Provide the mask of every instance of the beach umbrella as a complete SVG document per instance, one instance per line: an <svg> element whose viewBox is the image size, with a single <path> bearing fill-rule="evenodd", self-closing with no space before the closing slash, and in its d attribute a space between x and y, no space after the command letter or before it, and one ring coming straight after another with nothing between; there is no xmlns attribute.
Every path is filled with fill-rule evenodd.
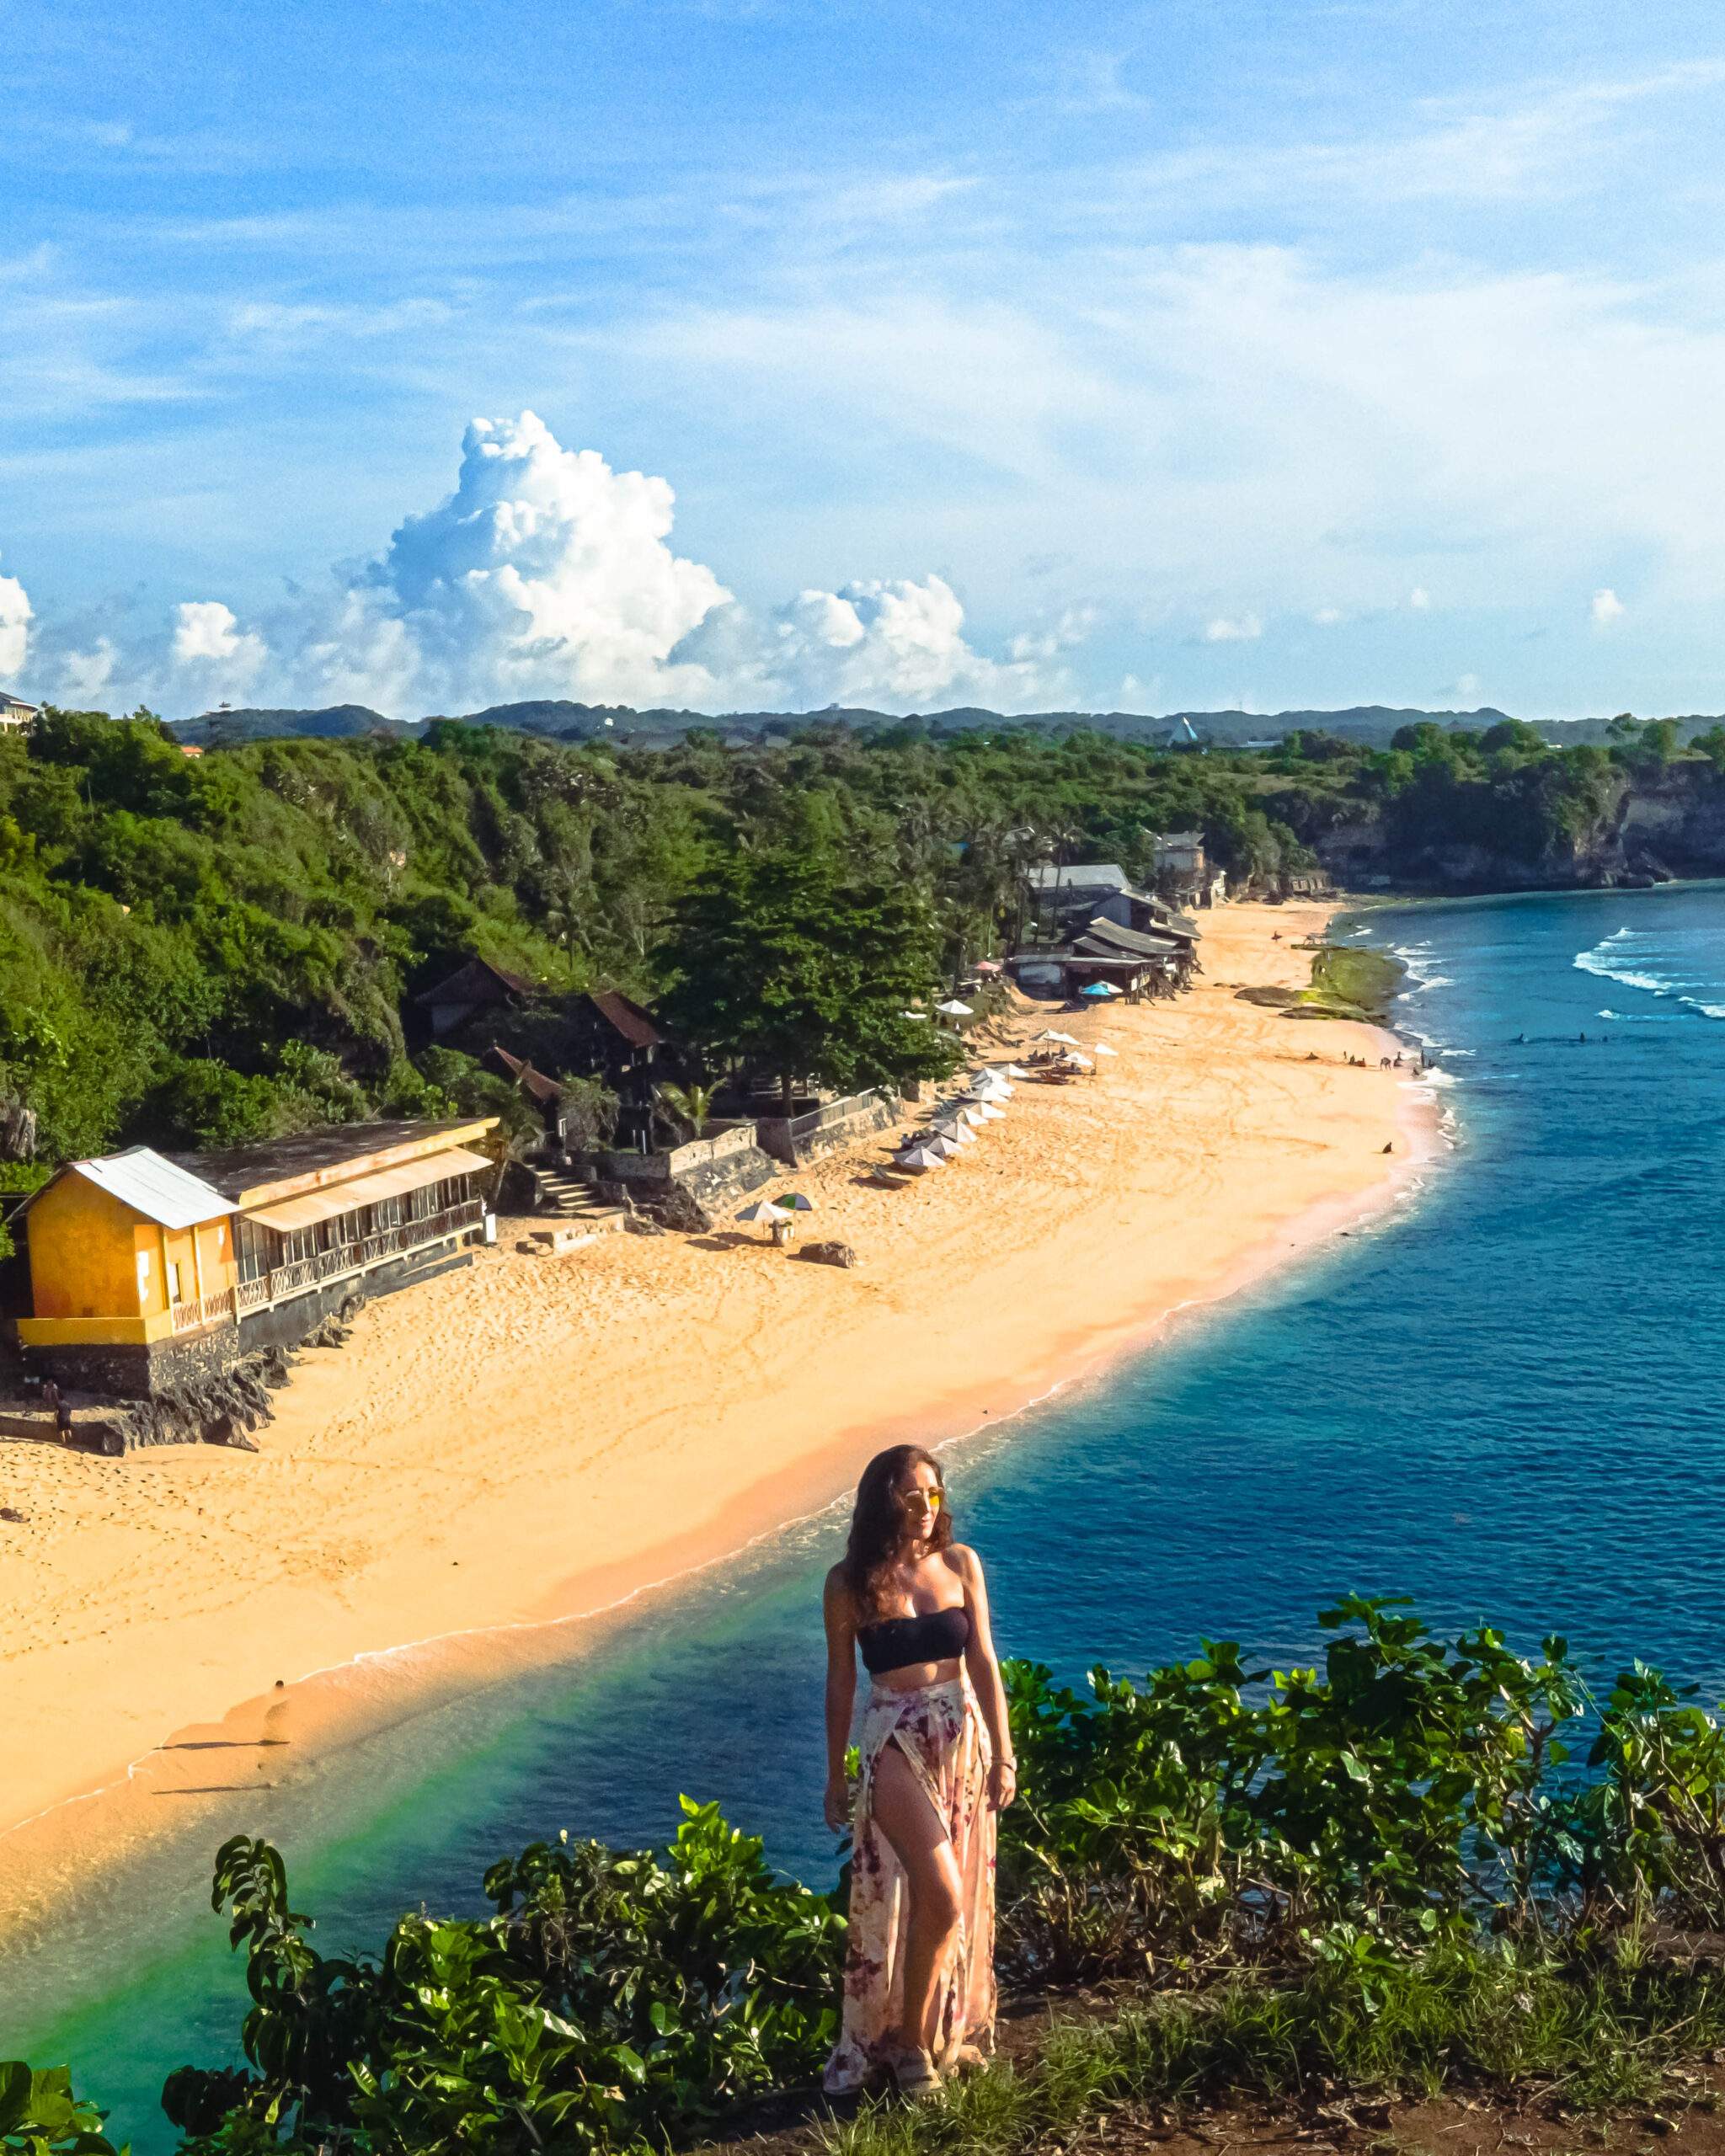
<svg viewBox="0 0 1725 2156"><path fill-rule="evenodd" d="M1070 1052L1064 1059L1065 1067L1089 1070L1095 1067L1091 1059L1076 1052Z"/></svg>
<svg viewBox="0 0 1725 2156"><path fill-rule="evenodd" d="M1005 1116L1004 1109L991 1101L985 1101L980 1107L979 1112L986 1121L1003 1120Z"/></svg>
<svg viewBox="0 0 1725 2156"><path fill-rule="evenodd" d="M1107 997L1113 992L1106 984L1096 983L1087 986L1080 991L1081 996L1087 999L1099 999Z"/></svg>
<svg viewBox="0 0 1725 2156"><path fill-rule="evenodd" d="M960 1143L954 1133L948 1130L937 1131L929 1141L927 1150L937 1154L943 1161L948 1161L959 1155L961 1150ZM974 1135L969 1142L975 1143Z"/></svg>
<svg viewBox="0 0 1725 2156"><path fill-rule="evenodd" d="M937 1137L954 1145L972 1145L977 1142L975 1131L961 1120L950 1119L942 1121L935 1126Z"/></svg>
<svg viewBox="0 0 1725 2156"><path fill-rule="evenodd" d="M955 999L951 999L934 1006L941 1015L957 1017L973 1015L972 1007Z"/></svg>
<svg viewBox="0 0 1725 2156"><path fill-rule="evenodd" d="M1000 1075L1004 1078L1009 1080L1022 1080L1029 1076L1028 1071L1014 1062L1003 1066Z"/></svg>
<svg viewBox="0 0 1725 2156"><path fill-rule="evenodd" d="M763 1224L771 1229L792 1220L792 1214L771 1201L758 1200L742 1209L736 1216L740 1221L747 1224Z"/></svg>
<svg viewBox="0 0 1725 2156"><path fill-rule="evenodd" d="M1118 1055L1119 1052L1115 1048L1104 1042L1092 1043L1092 1051L1094 1055L1114 1057Z"/></svg>
<svg viewBox="0 0 1725 2156"><path fill-rule="evenodd" d="M911 1147L896 1156L898 1166L918 1173L945 1165L945 1155L928 1145Z"/></svg>
<svg viewBox="0 0 1725 2156"><path fill-rule="evenodd" d="M792 1213L811 1213L817 1209L813 1201L803 1194L793 1193L782 1195L777 1203Z"/></svg>
<svg viewBox="0 0 1725 2156"><path fill-rule="evenodd" d="M1051 1041L1076 1048L1079 1044L1077 1038L1066 1032L1055 1030L1049 1032L1043 1037Z"/></svg>
<svg viewBox="0 0 1725 2156"><path fill-rule="evenodd" d="M1105 982L1101 985L1108 997L1114 998L1122 996L1124 992L1118 985L1111 982Z"/></svg>

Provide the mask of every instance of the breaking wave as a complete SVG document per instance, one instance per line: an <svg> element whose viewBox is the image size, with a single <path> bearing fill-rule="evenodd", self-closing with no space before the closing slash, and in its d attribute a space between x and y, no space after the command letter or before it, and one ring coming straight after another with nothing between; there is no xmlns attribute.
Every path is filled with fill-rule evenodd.
<svg viewBox="0 0 1725 2156"><path fill-rule="evenodd" d="M1681 936L1668 937L1623 926L1589 949L1576 953L1572 963L1578 969L1676 1006L1669 1014L1601 1010L1599 1016L1619 1022L1646 1022L1666 1015L1674 1017L1692 1013L1706 1020L1725 1020L1725 974L1722 974L1716 944L1696 947L1690 938Z"/></svg>

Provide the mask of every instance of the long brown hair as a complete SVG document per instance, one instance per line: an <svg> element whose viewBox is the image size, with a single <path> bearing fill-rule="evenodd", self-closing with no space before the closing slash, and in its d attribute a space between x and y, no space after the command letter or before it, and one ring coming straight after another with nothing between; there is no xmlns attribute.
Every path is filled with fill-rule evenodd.
<svg viewBox="0 0 1725 2156"><path fill-rule="evenodd" d="M934 1516L930 1539L932 1549L943 1550L953 1542L953 1527L940 1465L929 1451L916 1444L902 1444L881 1451L869 1461L860 1476L842 1572L859 1623L870 1622L878 1613L884 1577L905 1535L905 1518L898 1501L899 1485L908 1472L924 1465L933 1471L943 1501Z"/></svg>

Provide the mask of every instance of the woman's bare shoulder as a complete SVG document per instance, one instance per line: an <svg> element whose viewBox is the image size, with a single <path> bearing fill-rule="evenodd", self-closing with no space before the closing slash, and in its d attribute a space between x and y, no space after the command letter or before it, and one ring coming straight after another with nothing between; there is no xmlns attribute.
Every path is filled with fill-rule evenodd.
<svg viewBox="0 0 1725 2156"><path fill-rule="evenodd" d="M824 1582L823 1602L829 1609L850 1614L852 1606L852 1590L842 1564L836 1564L826 1573Z"/></svg>
<svg viewBox="0 0 1725 2156"><path fill-rule="evenodd" d="M948 1546L943 1554L948 1563L968 1586L982 1578L982 1565L977 1552L969 1545L955 1542Z"/></svg>

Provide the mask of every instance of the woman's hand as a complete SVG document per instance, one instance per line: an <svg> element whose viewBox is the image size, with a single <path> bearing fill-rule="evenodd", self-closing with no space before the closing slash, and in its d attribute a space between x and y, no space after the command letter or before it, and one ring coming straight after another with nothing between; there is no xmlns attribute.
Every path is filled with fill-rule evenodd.
<svg viewBox="0 0 1725 2156"><path fill-rule="evenodd" d="M993 1761L990 1769L988 1796L990 1806L996 1811L1004 1810L1014 1801L1017 1788L1016 1761L1009 1758L999 1758Z"/></svg>
<svg viewBox="0 0 1725 2156"><path fill-rule="evenodd" d="M851 1794L847 1778L841 1772L829 1778L824 1797L824 1812L827 1827L836 1833L843 1833L850 1825Z"/></svg>

